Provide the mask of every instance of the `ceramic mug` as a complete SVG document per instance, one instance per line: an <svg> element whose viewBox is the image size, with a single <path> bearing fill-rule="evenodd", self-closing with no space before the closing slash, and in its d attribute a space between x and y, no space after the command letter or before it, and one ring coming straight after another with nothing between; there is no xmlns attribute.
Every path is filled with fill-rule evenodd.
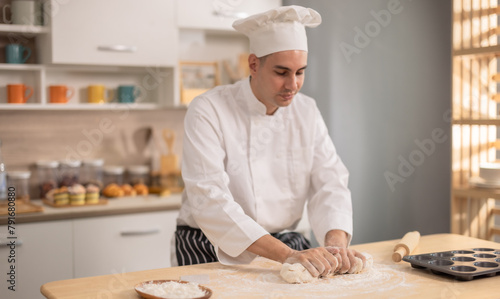
<svg viewBox="0 0 500 299"><path fill-rule="evenodd" d="M18 44L7 44L5 49L6 53L6 62L8 63L17 64L21 64L25 63L30 56L31 54L31 49L23 46L24 45Z"/></svg>
<svg viewBox="0 0 500 299"><path fill-rule="evenodd" d="M141 92L140 89L133 85L120 85L117 90L118 101L121 103L133 103L141 96Z"/></svg>
<svg viewBox="0 0 500 299"><path fill-rule="evenodd" d="M107 90L105 86L103 85L89 85L87 89L88 95L88 102L91 103L104 103L108 101Z"/></svg>
<svg viewBox="0 0 500 299"><path fill-rule="evenodd" d="M67 87L66 85L51 85L53 86L49 86L50 99L50 103L66 103L73 97L75 89L71 87Z"/></svg>
<svg viewBox="0 0 500 299"><path fill-rule="evenodd" d="M22 84L8 84L7 87L7 97L8 103L17 104L22 104L26 103L29 98L33 95L33 88L29 86Z"/></svg>
<svg viewBox="0 0 500 299"><path fill-rule="evenodd" d="M5 23L9 23L25 25L42 25L42 8L41 4L37 1L16 0L11 3L4 6L2 10L3 10L3 19ZM10 21L7 17L7 9L10 8L11 12L11 18Z"/></svg>

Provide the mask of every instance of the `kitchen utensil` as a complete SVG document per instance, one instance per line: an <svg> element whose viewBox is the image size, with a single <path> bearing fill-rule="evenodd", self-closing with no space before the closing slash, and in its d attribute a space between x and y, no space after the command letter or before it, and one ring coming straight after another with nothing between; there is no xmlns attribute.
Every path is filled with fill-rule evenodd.
<svg viewBox="0 0 500 299"><path fill-rule="evenodd" d="M99 104L108 102L108 99L111 98L108 93L108 91L104 85L89 85L87 89L87 90L88 103Z"/></svg>
<svg viewBox="0 0 500 299"><path fill-rule="evenodd" d="M27 102L33 94L33 88L29 86L22 84L8 84L7 87L7 97L8 103L13 104L23 104Z"/></svg>
<svg viewBox="0 0 500 299"><path fill-rule="evenodd" d="M147 281L140 283L135 286L135 289L138 294L144 298L149 299L154 299L169 298L167 297L161 296L157 296L146 293L143 290L144 285L149 284L160 284L166 282L175 282L184 284L188 284L190 282L179 280L150 280L152 281ZM212 293L212 292L209 288L199 285L197 286L206 293L205 294L204 296L192 298L195 299L207 299L211 297Z"/></svg>
<svg viewBox="0 0 500 299"><path fill-rule="evenodd" d="M141 96L141 89L133 85L121 85L117 88L117 92L118 100L121 103L135 103L137 98L138 100Z"/></svg>
<svg viewBox="0 0 500 299"><path fill-rule="evenodd" d="M392 256L393 261L398 262L400 262L403 257L410 254L415 248L418 244L420 237L420 233L417 231L412 231L414 232L409 232L405 234L405 235L399 243L395 245L394 250L394 252Z"/></svg>
<svg viewBox="0 0 500 299"><path fill-rule="evenodd" d="M460 280L471 280L475 277L480 276L494 276L500 272L500 249L486 248L474 248L470 249L458 250L430 253L406 256L402 260L411 263L413 268L430 269L432 273L439 274L443 273L451 275Z"/></svg>
<svg viewBox="0 0 500 299"><path fill-rule="evenodd" d="M29 1L25 0L21 1L17 0L18 1L12 1L12 3L8 4L3 7L3 18L6 23L10 23L24 25L42 25L42 20L41 3L37 1ZM9 7L11 11L11 20L7 19L7 15L6 11Z"/></svg>
<svg viewBox="0 0 500 299"><path fill-rule="evenodd" d="M69 87L65 85L50 85L49 88L50 99L50 103L67 103L73 96L75 92L75 91L73 87Z"/></svg>
<svg viewBox="0 0 500 299"><path fill-rule="evenodd" d="M165 129L162 131L167 147L167 155L162 155L161 160L161 175L167 175L178 172L178 156L173 153L173 147L175 139L175 132L169 129Z"/></svg>
<svg viewBox="0 0 500 299"><path fill-rule="evenodd" d="M22 64L26 62L27 60L31 55L31 49L20 44L7 44L5 48L6 62L12 64Z"/></svg>

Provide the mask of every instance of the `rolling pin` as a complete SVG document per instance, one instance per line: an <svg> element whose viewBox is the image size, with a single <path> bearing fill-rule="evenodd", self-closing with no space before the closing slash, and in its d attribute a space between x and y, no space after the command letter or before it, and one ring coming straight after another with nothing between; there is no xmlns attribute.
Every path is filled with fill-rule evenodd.
<svg viewBox="0 0 500 299"><path fill-rule="evenodd" d="M418 244L420 236L420 233L417 231L412 231L414 232L409 232L405 234L401 241L397 244L396 244L394 248L394 252L392 256L393 261L396 262L400 262L404 256L409 255L415 248Z"/></svg>

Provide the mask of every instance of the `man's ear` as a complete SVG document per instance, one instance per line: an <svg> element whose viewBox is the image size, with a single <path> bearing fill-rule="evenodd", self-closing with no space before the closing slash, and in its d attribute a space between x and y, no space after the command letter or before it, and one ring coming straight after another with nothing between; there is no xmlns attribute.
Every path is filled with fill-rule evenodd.
<svg viewBox="0 0 500 299"><path fill-rule="evenodd" d="M260 60L257 58L255 54L250 54L248 58L248 61L250 73L251 76L255 76L260 64Z"/></svg>

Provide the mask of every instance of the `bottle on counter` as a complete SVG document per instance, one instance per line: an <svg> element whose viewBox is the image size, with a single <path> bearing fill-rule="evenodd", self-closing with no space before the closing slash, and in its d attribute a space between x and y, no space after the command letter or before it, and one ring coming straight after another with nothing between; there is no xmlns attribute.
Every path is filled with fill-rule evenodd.
<svg viewBox="0 0 500 299"><path fill-rule="evenodd" d="M80 178L81 185L87 186L91 184L96 186L100 189L104 188L103 187L103 171L104 159L90 159L82 161L82 170Z"/></svg>
<svg viewBox="0 0 500 299"><path fill-rule="evenodd" d="M124 167L120 166L105 166L103 169L103 182L104 186L109 186L107 185L113 184L122 185L123 183L124 171Z"/></svg>
<svg viewBox="0 0 500 299"><path fill-rule="evenodd" d="M4 163L1 149L2 145L2 141L0 139L0 202L7 200L7 175L5 165Z"/></svg>
<svg viewBox="0 0 500 299"><path fill-rule="evenodd" d="M135 165L131 166L127 166L127 183L133 186L137 184L143 184L147 186L149 186L150 182L149 173L149 167L144 165Z"/></svg>
<svg viewBox="0 0 500 299"><path fill-rule="evenodd" d="M29 190L29 180L31 175L31 171L9 171L7 174L7 183L9 187L13 187L15 190L16 197L16 202L23 202L27 203L30 199Z"/></svg>
<svg viewBox="0 0 500 299"><path fill-rule="evenodd" d="M37 174L38 184L40 192L40 198L43 199L45 198L47 193L51 190L57 188L58 184L57 179L57 173L59 165L59 161L41 160L36 162L37 170Z"/></svg>
<svg viewBox="0 0 500 299"><path fill-rule="evenodd" d="M75 184L78 184L81 164L81 161L75 160L66 160L60 162L59 174L58 175L59 180L58 181L59 187L69 187Z"/></svg>

